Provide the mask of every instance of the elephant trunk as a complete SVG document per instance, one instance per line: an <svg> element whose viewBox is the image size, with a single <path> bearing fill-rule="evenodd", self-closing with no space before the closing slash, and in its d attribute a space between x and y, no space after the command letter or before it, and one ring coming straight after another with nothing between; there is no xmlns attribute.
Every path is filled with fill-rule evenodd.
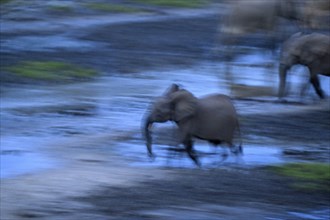
<svg viewBox="0 0 330 220"><path fill-rule="evenodd" d="M148 152L149 157L153 158L154 156L152 152L152 141L151 132L150 130L152 126L153 122L150 117L151 116L148 116L145 122L144 129L144 133L146 141L146 144Z"/></svg>
<svg viewBox="0 0 330 220"><path fill-rule="evenodd" d="M279 98L283 98L285 94L285 88L286 80L286 76L288 69L287 65L281 64L280 63L279 70L279 75L280 79L279 86L279 95L278 93Z"/></svg>

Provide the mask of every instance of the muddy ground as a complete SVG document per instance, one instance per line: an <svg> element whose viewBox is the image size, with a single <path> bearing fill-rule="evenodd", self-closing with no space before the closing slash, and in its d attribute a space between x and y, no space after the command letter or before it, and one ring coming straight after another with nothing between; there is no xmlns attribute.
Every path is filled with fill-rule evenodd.
<svg viewBox="0 0 330 220"><path fill-rule="evenodd" d="M49 137L37 151L56 161L55 166L39 171L1 179L1 219L7 220L22 219L101 219L288 219L329 219L330 192L315 190L303 190L294 187L295 180L275 173L265 166L245 166L241 164L226 164L217 166L197 168L192 164L188 167L168 166L165 162L160 166L149 165L139 128L144 109L155 94L148 94L149 90L156 93L163 89L164 83L158 86L148 82L148 71L164 74L168 68L174 71L193 66L208 58L208 52L214 44L219 16L213 11L214 7L192 11L182 10L174 12L168 9L140 15L100 15L92 14L87 17L77 15L73 18L52 16L30 22L16 21L9 16L2 18L1 49L1 98L6 101L11 99L5 99L18 90L17 102L25 100L18 91L44 91L46 85L37 85L28 80L18 79L7 73L6 67L23 60L49 60L66 61L94 68L100 72L102 76L123 75L127 79L138 82L145 80L147 90L139 94L141 83L126 87L127 91L137 90L131 106L120 106L119 111L135 111L138 116L130 126L125 127L114 118L101 118L102 121L109 120L109 124L98 127L98 132L90 130L89 121L94 118L97 124L97 114L87 108L78 108L78 112L87 113L74 115L48 106L18 109L8 106L2 109L1 130L2 138L32 136L40 139ZM233 99L239 113L242 126L243 139L246 145L257 143L265 147L275 144L282 147L281 156L289 161L304 161L329 162L330 125L329 100L322 102L314 98L312 102L279 103L273 100ZM129 155L122 149L126 143L130 143L141 149L136 156ZM155 144L161 144L168 131L159 129ZM66 120L77 120L75 128L64 128ZM52 46L41 43L45 39L54 39ZM93 21L91 25L79 25L87 19ZM50 82L52 89L65 89ZM82 43L77 47L72 46L71 41ZM106 105L106 110L117 107ZM106 99L107 94L103 94L100 99ZM133 165L142 160L142 165ZM56 121L64 124L55 126ZM125 99L117 99L123 102L127 104ZM77 83L80 88L86 85ZM15 153L6 151L1 154ZM261 110L270 109L270 113ZM118 89L119 85L111 85ZM82 126L83 122L89 125Z"/></svg>

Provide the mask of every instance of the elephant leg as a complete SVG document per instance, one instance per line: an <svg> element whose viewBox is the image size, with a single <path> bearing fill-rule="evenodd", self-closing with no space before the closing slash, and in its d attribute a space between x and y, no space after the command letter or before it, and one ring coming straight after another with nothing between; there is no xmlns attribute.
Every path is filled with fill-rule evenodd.
<svg viewBox="0 0 330 220"><path fill-rule="evenodd" d="M174 147L168 149L167 160L167 165L171 164L170 163L170 160L175 159L182 157L182 154L185 153L185 149L181 147L178 145Z"/></svg>
<svg viewBox="0 0 330 220"><path fill-rule="evenodd" d="M241 154L241 150L239 146L235 146L233 143L229 142L227 142L227 143L231 153L235 155L236 157L240 155ZM222 155L222 160L221 162L225 161L228 157L229 156L228 151L228 149L226 148L222 148L225 150Z"/></svg>
<svg viewBox="0 0 330 220"><path fill-rule="evenodd" d="M227 142L230 152L235 155L235 160L237 164L239 164L241 160L242 156L242 150L241 145L234 145L233 143L229 142ZM224 158L224 154L221 162L224 162L225 158L226 160L228 156L228 153L227 156L226 154Z"/></svg>
<svg viewBox="0 0 330 220"><path fill-rule="evenodd" d="M198 167L201 167L201 165L196 154L196 153L193 148L193 143L191 139L192 138L187 138L186 140L185 138L184 144L186 148L186 150L189 156L194 162Z"/></svg>
<svg viewBox="0 0 330 220"><path fill-rule="evenodd" d="M324 99L324 95L322 89L321 89L319 80L316 74L314 75L312 75L310 79L310 81L312 84L316 92L321 99Z"/></svg>
<svg viewBox="0 0 330 220"><path fill-rule="evenodd" d="M213 141L209 141L214 147L215 148L216 148L220 145L221 149L222 149L222 153L221 154L222 158L220 162L222 163L222 162L226 160L229 155L227 150L228 149L222 146L220 144L223 142L219 140L211 140Z"/></svg>
<svg viewBox="0 0 330 220"><path fill-rule="evenodd" d="M220 163L224 162L228 157L229 155L227 149L228 148L222 147L222 150L221 159Z"/></svg>
<svg viewBox="0 0 330 220"><path fill-rule="evenodd" d="M231 153L232 153L236 156L240 154L241 152L241 151L240 147L232 144L229 145L230 149Z"/></svg>
<svg viewBox="0 0 330 220"><path fill-rule="evenodd" d="M192 122L191 120L187 120L182 122L179 124L179 137L180 143L182 143L185 147L185 149L189 156L195 163L198 167L200 167L200 163L196 154L193 148L193 144L191 132Z"/></svg>

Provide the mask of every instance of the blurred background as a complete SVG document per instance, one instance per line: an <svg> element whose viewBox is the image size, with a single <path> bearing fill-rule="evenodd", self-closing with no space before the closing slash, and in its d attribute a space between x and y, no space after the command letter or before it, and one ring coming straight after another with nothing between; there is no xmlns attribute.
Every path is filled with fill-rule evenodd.
<svg viewBox="0 0 330 220"><path fill-rule="evenodd" d="M297 32L330 34L330 0L90 0L0 0L1 24L1 67L0 71L1 121L1 219L23 219L27 218L50 219L91 219L109 219L113 215L122 219L164 219L169 218L182 219L242 219L239 211L244 210L256 219L329 219L329 176L330 82L327 76L318 76L326 97L322 101L309 84L309 73L306 67L296 65L288 72L286 102L280 102L277 97L279 84L278 73L280 52L284 41ZM197 169L185 154L169 158L168 147L175 144L176 125L168 123L155 126L153 133L157 158L152 164L148 159L144 140L141 134L141 126L150 103L167 89L171 83L178 83L198 97L212 93L223 93L232 97L240 118L245 154L240 162L232 155L219 166L219 151L214 150L202 141L196 141L195 147L201 155L201 161L205 169ZM206 180L205 185L218 194L239 190L236 207L238 212L224 208L218 198L208 197L202 186L186 188L201 178ZM185 203L173 195L186 192L187 204L217 204L219 208L203 205L193 210L182 207ZM280 186L277 192L262 187L256 197L245 192L254 191L253 184L258 187L263 185ZM215 184L220 181L236 181L240 188L234 185L224 189ZM190 182L171 185L186 174ZM254 180L253 176L261 177L259 182L245 185L246 180ZM293 178L298 188L288 186L287 179ZM143 197L144 189L151 189L150 197ZM213 171L224 178L208 176ZM166 194L171 202L161 203ZM253 201L249 206L242 202L249 199ZM141 188L129 187L142 182ZM276 196L283 193L289 196L282 198ZM259 207L258 203L266 203L265 207ZM269 166L278 168L268 170ZM232 212L238 213L230 218Z"/></svg>

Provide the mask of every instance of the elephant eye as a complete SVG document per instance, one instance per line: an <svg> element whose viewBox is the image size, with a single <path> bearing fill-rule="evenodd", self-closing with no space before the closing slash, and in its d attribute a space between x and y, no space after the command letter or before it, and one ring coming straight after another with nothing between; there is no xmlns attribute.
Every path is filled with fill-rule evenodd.
<svg viewBox="0 0 330 220"><path fill-rule="evenodd" d="M164 114L165 113L164 109L160 108L156 110L159 114Z"/></svg>
<svg viewBox="0 0 330 220"><path fill-rule="evenodd" d="M159 111L163 113L169 113L171 111L167 108L160 108L160 110Z"/></svg>

